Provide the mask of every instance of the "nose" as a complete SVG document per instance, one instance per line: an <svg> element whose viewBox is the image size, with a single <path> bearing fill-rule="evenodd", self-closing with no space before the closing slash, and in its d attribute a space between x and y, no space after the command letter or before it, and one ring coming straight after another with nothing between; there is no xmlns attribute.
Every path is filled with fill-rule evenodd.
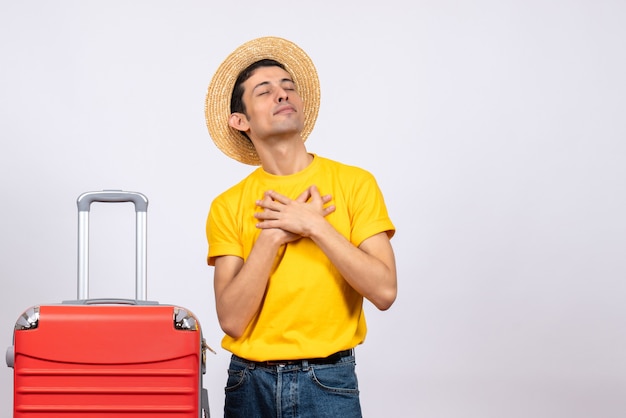
<svg viewBox="0 0 626 418"><path fill-rule="evenodd" d="M288 95L287 91L283 88L281 88L279 87L277 91L277 99L279 103L288 100Z"/></svg>

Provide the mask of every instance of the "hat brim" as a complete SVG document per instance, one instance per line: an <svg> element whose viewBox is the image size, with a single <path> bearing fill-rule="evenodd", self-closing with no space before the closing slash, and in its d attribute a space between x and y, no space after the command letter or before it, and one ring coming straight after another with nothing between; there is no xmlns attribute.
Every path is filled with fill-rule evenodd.
<svg viewBox="0 0 626 418"><path fill-rule="evenodd" d="M207 127L210 135L218 148L229 157L246 164L253 165L260 165L261 161L251 141L239 131L229 126L228 121L231 113L230 106L231 97L235 82L240 72L252 64L262 59L273 59L283 64L292 77L303 103L304 119L304 125L301 135L303 142L307 139L313 128L318 115L320 100L320 85L316 69L311 59L302 49L292 42L278 37L262 37L247 42L240 46L227 57L218 68L209 85L205 102L205 114Z"/></svg>

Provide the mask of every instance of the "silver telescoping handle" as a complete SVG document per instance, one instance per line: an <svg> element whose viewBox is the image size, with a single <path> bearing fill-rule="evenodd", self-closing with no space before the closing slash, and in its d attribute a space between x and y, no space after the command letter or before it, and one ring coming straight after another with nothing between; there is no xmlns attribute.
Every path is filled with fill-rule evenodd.
<svg viewBox="0 0 626 418"><path fill-rule="evenodd" d="M77 200L79 218L78 225L78 278L77 295L79 300L85 300L89 298L89 215L92 202L131 202L135 204L136 220L136 252L135 256L136 274L136 300L147 301L147 212L148 200L146 196L137 192L114 190L105 190L94 192L87 192L80 195Z"/></svg>

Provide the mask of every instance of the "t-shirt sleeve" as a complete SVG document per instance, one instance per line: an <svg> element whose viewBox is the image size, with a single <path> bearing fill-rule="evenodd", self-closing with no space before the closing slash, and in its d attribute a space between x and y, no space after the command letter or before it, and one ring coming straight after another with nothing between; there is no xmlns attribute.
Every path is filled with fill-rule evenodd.
<svg viewBox="0 0 626 418"><path fill-rule="evenodd" d="M227 255L237 256L243 258L243 248L238 236L233 232L237 230L237 226L233 211L227 206L223 200L218 197L211 205L206 224L206 233L208 244L207 264L213 266L216 257Z"/></svg>
<svg viewBox="0 0 626 418"><path fill-rule="evenodd" d="M371 173L364 171L355 184L352 191L353 195L351 210L352 223L351 237L351 241L355 246L359 246L365 239L382 232L387 232L390 239L395 233L395 228L388 214L383 195L374 177Z"/></svg>

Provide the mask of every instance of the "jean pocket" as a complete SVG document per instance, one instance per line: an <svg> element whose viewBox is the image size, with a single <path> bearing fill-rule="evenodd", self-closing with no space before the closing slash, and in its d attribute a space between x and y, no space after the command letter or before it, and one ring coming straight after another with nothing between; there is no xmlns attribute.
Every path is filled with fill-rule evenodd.
<svg viewBox="0 0 626 418"><path fill-rule="evenodd" d="M358 382L355 370L355 363L342 363L330 366L312 366L310 372L311 376L316 385L328 392L351 394L358 394Z"/></svg>
<svg viewBox="0 0 626 418"><path fill-rule="evenodd" d="M238 367L232 363L227 372L228 376L226 385L225 390L228 391L232 391L237 389L243 385L246 375L246 367Z"/></svg>

